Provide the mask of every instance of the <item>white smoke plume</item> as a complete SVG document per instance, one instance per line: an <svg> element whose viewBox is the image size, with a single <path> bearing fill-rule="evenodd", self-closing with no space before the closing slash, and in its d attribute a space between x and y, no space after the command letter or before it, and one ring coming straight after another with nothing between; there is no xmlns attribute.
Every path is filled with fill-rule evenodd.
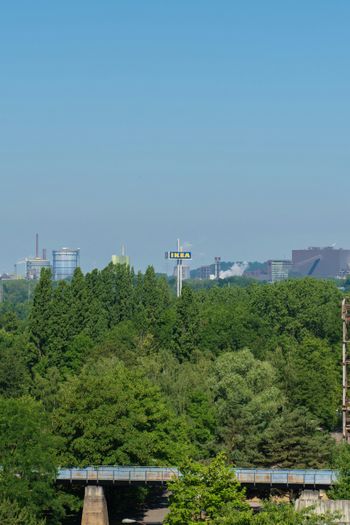
<svg viewBox="0 0 350 525"><path fill-rule="evenodd" d="M248 262L237 262L233 264L231 268L225 271L221 271L220 274L220 279L223 279L236 276L242 276L247 268L249 264Z"/></svg>

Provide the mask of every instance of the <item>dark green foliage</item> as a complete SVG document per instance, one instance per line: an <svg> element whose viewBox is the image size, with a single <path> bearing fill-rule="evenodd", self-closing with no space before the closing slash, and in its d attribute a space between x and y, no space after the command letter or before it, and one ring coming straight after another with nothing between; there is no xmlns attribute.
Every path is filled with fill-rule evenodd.
<svg viewBox="0 0 350 525"><path fill-rule="evenodd" d="M35 515L26 508L22 507L15 501L8 499L2 499L0 502L0 523L6 525L45 525L45 520L37 519Z"/></svg>
<svg viewBox="0 0 350 525"><path fill-rule="evenodd" d="M238 465L253 466L267 466L285 468L298 467L302 468L313 467L317 468L329 463L332 453L333 441L328 435L320 431L317 418L303 408L291 410L286 397L280 390L275 369L269 363L256 360L247 349L239 352L223 354L216 362L214 384L222 438L233 459Z"/></svg>
<svg viewBox="0 0 350 525"><path fill-rule="evenodd" d="M98 298L101 302L102 308L106 311L106 315L108 326L111 327L123 320L130 319L134 309L133 286L133 273L127 265L123 264L112 265L112 263L100 273L100 282L98 286L95 286Z"/></svg>
<svg viewBox="0 0 350 525"><path fill-rule="evenodd" d="M231 462L239 466L300 467L330 467L334 444L328 433L338 429L341 398L341 352L340 293L334 283L305 279L269 285L253 284L240 279L196 289L185 284L181 298L177 299L170 284L151 267L136 276L128 266L111 264L102 271L95 270L85 276L78 269L70 282L52 282L50 272L44 269L30 301L26 297L25 308L31 308L28 319L21 309L6 302L0 306L0 394L3 400L28 405L28 421L37 410L61 439L58 452L61 464L83 465L101 463L178 464L185 455L198 460L208 460L223 449ZM30 465L37 444L29 439L25 443ZM21 285L13 297L22 297L25 286ZM38 403L29 398L20 398L29 393ZM300 523L293 514L290 523ZM36 499L32 510L41 505Z"/></svg>
<svg viewBox="0 0 350 525"><path fill-rule="evenodd" d="M257 360L248 349L235 353L223 353L216 362L213 386L215 392L222 439L232 458L236 464L248 466L264 464L264 457L261 448L265 433L272 422L278 415L286 401L278 387L276 374L271 364Z"/></svg>
<svg viewBox="0 0 350 525"><path fill-rule="evenodd" d="M49 343L51 334L51 303L52 295L51 270L44 268L41 273L41 276L38 284L36 288L32 307L29 319L30 339L39 351L40 356L44 356L47 351L47 347Z"/></svg>
<svg viewBox="0 0 350 525"><path fill-rule="evenodd" d="M10 309L3 309L0 313L0 329L1 329L8 333L16 333L19 329L20 324L19 319L14 310Z"/></svg>
<svg viewBox="0 0 350 525"><path fill-rule="evenodd" d="M334 466L337 470L339 474L338 483L334 486L330 492L331 499L346 500L350 500L350 444L342 444L337 446L334 456Z"/></svg>
<svg viewBox="0 0 350 525"><path fill-rule="evenodd" d="M25 342L23 337L20 335L15 335L0 329L0 395L7 397L17 397L25 393L29 386L30 378L27 366L26 357L23 351L22 346Z"/></svg>
<svg viewBox="0 0 350 525"><path fill-rule="evenodd" d="M158 335L162 328L167 317L166 310L170 304L170 294L168 286L164 278L156 276L154 268L149 266L143 276L139 273L137 276L135 291L135 318L143 337L148 332L154 335Z"/></svg>
<svg viewBox="0 0 350 525"><path fill-rule="evenodd" d="M0 498L16 501L20 507L26 509L35 516L40 517L49 509L53 521L62 514L62 507L58 499L53 486L56 475L57 461L57 451L58 441L50 432L48 420L44 413L42 406L29 397L25 397L18 399L0 399L0 462L1 466L0 477Z"/></svg>
<svg viewBox="0 0 350 525"><path fill-rule="evenodd" d="M297 344L288 357L291 368L292 380L289 386L290 387L289 394L294 404L307 407L325 427L332 428L337 424L338 416L337 410L339 405L339 400L341 396L341 384L339 360L339 355L337 355L337 349L325 340L321 340L307 335L299 344Z"/></svg>
<svg viewBox="0 0 350 525"><path fill-rule="evenodd" d="M67 309L68 318L67 319L69 338L73 338L85 329L87 322L87 315L89 302L88 291L84 276L79 267L75 271L69 287L69 306Z"/></svg>
<svg viewBox="0 0 350 525"><path fill-rule="evenodd" d="M86 314L86 333L95 341L99 341L100 339L107 330L108 326L108 315L106 310L102 306L102 291L103 287L102 284L101 273L94 269L90 274L87 274L85 278L86 282L88 299L88 306Z"/></svg>
<svg viewBox="0 0 350 525"><path fill-rule="evenodd" d="M303 408L292 409L286 408L272 420L263 437L261 445L261 450L263 457L263 464L267 466L281 468L321 468L331 463L335 443L328 433L320 430L318 420L309 412Z"/></svg>
<svg viewBox="0 0 350 525"><path fill-rule="evenodd" d="M78 376L73 377L61 387L61 406L55 411L54 418L56 430L65 440L62 462L69 465L116 464L177 464L181 458L192 450L186 435L186 427L168 408L158 388L150 383L140 372L131 372L118 360L108 359L95 363L91 362L84 367Z"/></svg>
<svg viewBox="0 0 350 525"><path fill-rule="evenodd" d="M262 511L255 514L251 511L239 513L233 512L228 509L223 514L220 519L210 523L209 525L335 525L339 522L336 515L329 514L319 515L313 514L312 509L306 509L300 512L295 511L292 504L280 504L266 503Z"/></svg>
<svg viewBox="0 0 350 525"><path fill-rule="evenodd" d="M70 312L72 304L71 298L70 287L66 281L60 281L57 287L52 292L52 299L49 303L49 309L50 315L47 327L47 338L45 354L48 366L63 367L65 363L65 354L69 342L72 336L71 331L72 326Z"/></svg>
<svg viewBox="0 0 350 525"><path fill-rule="evenodd" d="M60 371L56 367L47 368L42 376L37 370L34 375L31 387L31 393L33 397L41 402L48 413L52 412L60 403L60 388L62 379Z"/></svg>
<svg viewBox="0 0 350 525"><path fill-rule="evenodd" d="M176 307L176 314L172 342L173 349L176 356L180 361L183 361L190 358L194 350L198 347L199 337L199 310L196 297L193 291L189 287L185 286L182 291L181 297L177 300Z"/></svg>
<svg viewBox="0 0 350 525"><path fill-rule="evenodd" d="M36 285L36 281L28 281L21 279L15 279L17 280L1 281L0 283L0 287L2 287L3 293L3 302L0 306L0 312L9 310L15 312L20 319L25 319L28 315L31 304L34 291Z"/></svg>
<svg viewBox="0 0 350 525"><path fill-rule="evenodd" d="M260 286L256 285L252 287L251 299L250 304L256 314L268 321L274 333L279 334L287 333L293 336L298 340L308 332L319 338L326 339L333 343L338 341L341 325L339 313L339 306L341 299L341 294L332 282L320 281L309 278L299 280L291 280L268 286Z"/></svg>
<svg viewBox="0 0 350 525"><path fill-rule="evenodd" d="M98 358L102 356L107 357L117 357L123 361L128 366L136 364L142 351L141 340L138 329L132 321L125 321L121 322L106 333L104 337L96 347L93 355Z"/></svg>

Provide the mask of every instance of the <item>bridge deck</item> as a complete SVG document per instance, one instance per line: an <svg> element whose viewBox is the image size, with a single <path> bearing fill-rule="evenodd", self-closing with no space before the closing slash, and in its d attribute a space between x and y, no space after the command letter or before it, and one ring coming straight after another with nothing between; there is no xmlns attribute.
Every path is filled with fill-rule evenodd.
<svg viewBox="0 0 350 525"><path fill-rule="evenodd" d="M141 467L102 466L98 467L76 468L65 468L59 470L57 478L60 481L77 482L90 483L88 482L115 483L145 483L149 482L163 483L179 476L180 472L177 468L163 467ZM322 487L328 487L334 484L337 479L337 472L330 470L289 470L267 469L246 469L238 468L234 470L240 483L247 485L303 486Z"/></svg>

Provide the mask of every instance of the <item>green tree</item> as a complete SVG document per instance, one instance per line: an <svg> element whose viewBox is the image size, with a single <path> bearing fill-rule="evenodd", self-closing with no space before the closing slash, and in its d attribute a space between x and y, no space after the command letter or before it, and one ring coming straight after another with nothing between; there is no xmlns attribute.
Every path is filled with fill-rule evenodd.
<svg viewBox="0 0 350 525"><path fill-rule="evenodd" d="M60 395L60 388L62 381L62 375L57 367L51 367L46 369L44 374L42 375L37 371L35 371L31 387L31 395L37 400L41 402L45 410L50 414L59 405Z"/></svg>
<svg viewBox="0 0 350 525"><path fill-rule="evenodd" d="M149 382L140 370L129 370L122 362L112 358L86 364L78 376L71 377L61 388L61 406L55 411L54 418L56 431L66 440L62 456L62 463L71 465L112 464L177 464L184 455L192 450L187 438L185 425L167 406L158 388Z"/></svg>
<svg viewBox="0 0 350 525"><path fill-rule="evenodd" d="M247 350L222 354L217 360L214 367L214 375L212 381L220 426L219 433L230 456L239 466L255 466L264 464L264 457L261 447L264 439L264 435L271 423L287 402L278 385L276 372L270 363L255 359L251 352Z"/></svg>
<svg viewBox="0 0 350 525"><path fill-rule="evenodd" d="M35 289L35 291L32 308L30 314L29 321L30 341L34 343L41 356L45 355L47 346L51 335L51 318L52 280L51 270L43 268L41 272L40 279Z"/></svg>
<svg viewBox="0 0 350 525"><path fill-rule="evenodd" d="M123 321L130 320L132 317L134 309L134 299L133 278L133 274L129 266L125 264L117 264L115 267L116 289L116 295L115 322L117 323Z"/></svg>
<svg viewBox="0 0 350 525"><path fill-rule="evenodd" d="M105 333L101 342L95 347L93 355L96 357L116 357L124 362L128 366L136 366L142 352L142 347L137 326L131 321L122 321L110 330Z"/></svg>
<svg viewBox="0 0 350 525"><path fill-rule="evenodd" d="M68 321L69 325L69 337L72 338L82 332L86 325L88 306L88 291L86 285L84 276L80 268L77 268L74 272L74 274L69 286L70 305L69 306L69 317Z"/></svg>
<svg viewBox="0 0 350 525"><path fill-rule="evenodd" d="M167 317L167 310L171 302L170 299L169 287L163 277L157 277L153 267L149 266L144 275L138 273L136 280L134 300L135 308L135 321L139 329L140 335L144 338L149 332L157 336L162 329Z"/></svg>
<svg viewBox="0 0 350 525"><path fill-rule="evenodd" d="M47 333L46 350L46 359L41 359L40 367L43 371L48 367L56 367L60 369L64 365L66 352L68 344L72 336L70 319L71 303L71 298L70 287L67 282L62 280L58 283L57 287L53 290L50 308Z"/></svg>
<svg viewBox="0 0 350 525"><path fill-rule="evenodd" d="M109 317L106 309L103 303L103 292L104 288L101 274L98 270L94 270L90 273L86 274L85 280L86 282L88 298L88 307L86 315L86 331L93 341L99 341L108 328L109 324Z"/></svg>
<svg viewBox="0 0 350 525"><path fill-rule="evenodd" d="M198 347L199 337L199 310L195 295L191 288L184 286L181 296L177 301L176 306L176 316L173 335L173 347L176 357L181 361L183 361L190 358L194 350Z"/></svg>
<svg viewBox="0 0 350 525"><path fill-rule="evenodd" d="M350 500L350 445L346 444L342 444L337 446L334 456L334 465L338 472L338 477L337 484L332 488L330 492L330 496L334 499L341 500Z"/></svg>
<svg viewBox="0 0 350 525"><path fill-rule="evenodd" d="M58 440L51 434L49 422L40 403L29 397L24 397L17 399L6 399L0 398L0 462L1 466L0 477L0 491L1 499L8 499L18 503L19 507L27 509L33 516L41 517L48 512L54 522L63 515L63 507L55 491L54 484L56 477Z"/></svg>
<svg viewBox="0 0 350 525"><path fill-rule="evenodd" d="M159 386L176 414L187 421L191 443L196 447L196 458L201 459L212 456L219 446L215 442L217 423L217 408L214 403L214 393L208 382L212 368L212 361L199 352L193 355L191 361L179 362L174 355L165 350L157 352L138 356L138 364L152 382Z"/></svg>
<svg viewBox="0 0 350 525"><path fill-rule="evenodd" d="M224 454L220 454L207 465L189 461L180 468L182 476L170 483L169 488L171 492L170 501L170 511L165 522L170 525L191 525L200 522L211 523L215 520L220 519L229 506L231 512L248 510L244 492L235 477L233 469L226 465Z"/></svg>
<svg viewBox="0 0 350 525"><path fill-rule="evenodd" d="M216 355L229 350L237 350L252 345L258 337L258 326L259 318L253 315L248 305L249 295L247 290L236 287L229 287L223 288L215 287L199 294L200 299L199 303L200 309L200 329L198 335L200 340L199 347L202 349L206 349Z"/></svg>
<svg viewBox="0 0 350 525"><path fill-rule="evenodd" d="M299 407L292 409L285 407L271 422L263 435L260 447L264 466L284 468L324 468L330 465L334 448L334 441L328 433L320 430L319 421L307 409Z"/></svg>
<svg viewBox="0 0 350 525"><path fill-rule="evenodd" d="M20 324L19 319L14 310L13 309L10 309L6 310L0 311L0 329L4 330L5 332L14 333L18 332L18 331Z"/></svg>
<svg viewBox="0 0 350 525"><path fill-rule="evenodd" d="M21 508L17 502L9 499L0 499L0 523L4 525L45 525L46 520L42 519L37 519L29 510L25 508Z"/></svg>
<svg viewBox="0 0 350 525"><path fill-rule="evenodd" d="M308 408L311 413L329 430L335 427L338 421L338 417L339 399L341 399L341 388L339 358L336 351L327 341L308 336L299 343L289 357L290 363L293 368L294 385L290 385L291 389L289 393L290 397L294 404Z"/></svg>
<svg viewBox="0 0 350 525"><path fill-rule="evenodd" d="M266 503L263 508L262 511L256 514L250 511L243 513L233 512L228 508L221 518L210 523L210 525L335 525L339 522L336 515L329 514L317 515L313 513L312 509L306 509L299 512L294 509L293 505L289 504L278 504Z"/></svg>
<svg viewBox="0 0 350 525"><path fill-rule="evenodd" d="M81 369L81 368L86 361L88 359L94 345L93 341L90 336L83 332L74 337L69 343L64 358L63 368L67 373L76 372Z"/></svg>
<svg viewBox="0 0 350 525"><path fill-rule="evenodd" d="M12 334L0 329L0 395L7 397L17 397L25 394L28 390L30 379L27 367L25 356L22 345L25 345L25 339L20 335Z"/></svg>
<svg viewBox="0 0 350 525"><path fill-rule="evenodd" d="M341 293L333 283L309 278L286 281L267 286L253 286L250 291L250 308L269 323L274 333L282 335L286 333L293 336L298 340L308 332L316 337L327 340L332 343L338 343L341 326L339 311L339 305L342 297Z"/></svg>

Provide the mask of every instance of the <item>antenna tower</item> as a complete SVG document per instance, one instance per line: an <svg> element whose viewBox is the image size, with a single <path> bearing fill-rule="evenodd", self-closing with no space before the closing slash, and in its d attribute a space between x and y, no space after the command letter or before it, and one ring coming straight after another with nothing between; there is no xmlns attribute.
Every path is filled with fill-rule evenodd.
<svg viewBox="0 0 350 525"><path fill-rule="evenodd" d="M342 390L342 424L343 440L348 443L350 443L350 394L348 380L348 376L350 361L349 357L350 331L350 299L344 299L342 303L343 336L342 351L342 367L343 371Z"/></svg>
<svg viewBox="0 0 350 525"><path fill-rule="evenodd" d="M35 258L39 258L39 235L40 234L36 233L35 251Z"/></svg>

